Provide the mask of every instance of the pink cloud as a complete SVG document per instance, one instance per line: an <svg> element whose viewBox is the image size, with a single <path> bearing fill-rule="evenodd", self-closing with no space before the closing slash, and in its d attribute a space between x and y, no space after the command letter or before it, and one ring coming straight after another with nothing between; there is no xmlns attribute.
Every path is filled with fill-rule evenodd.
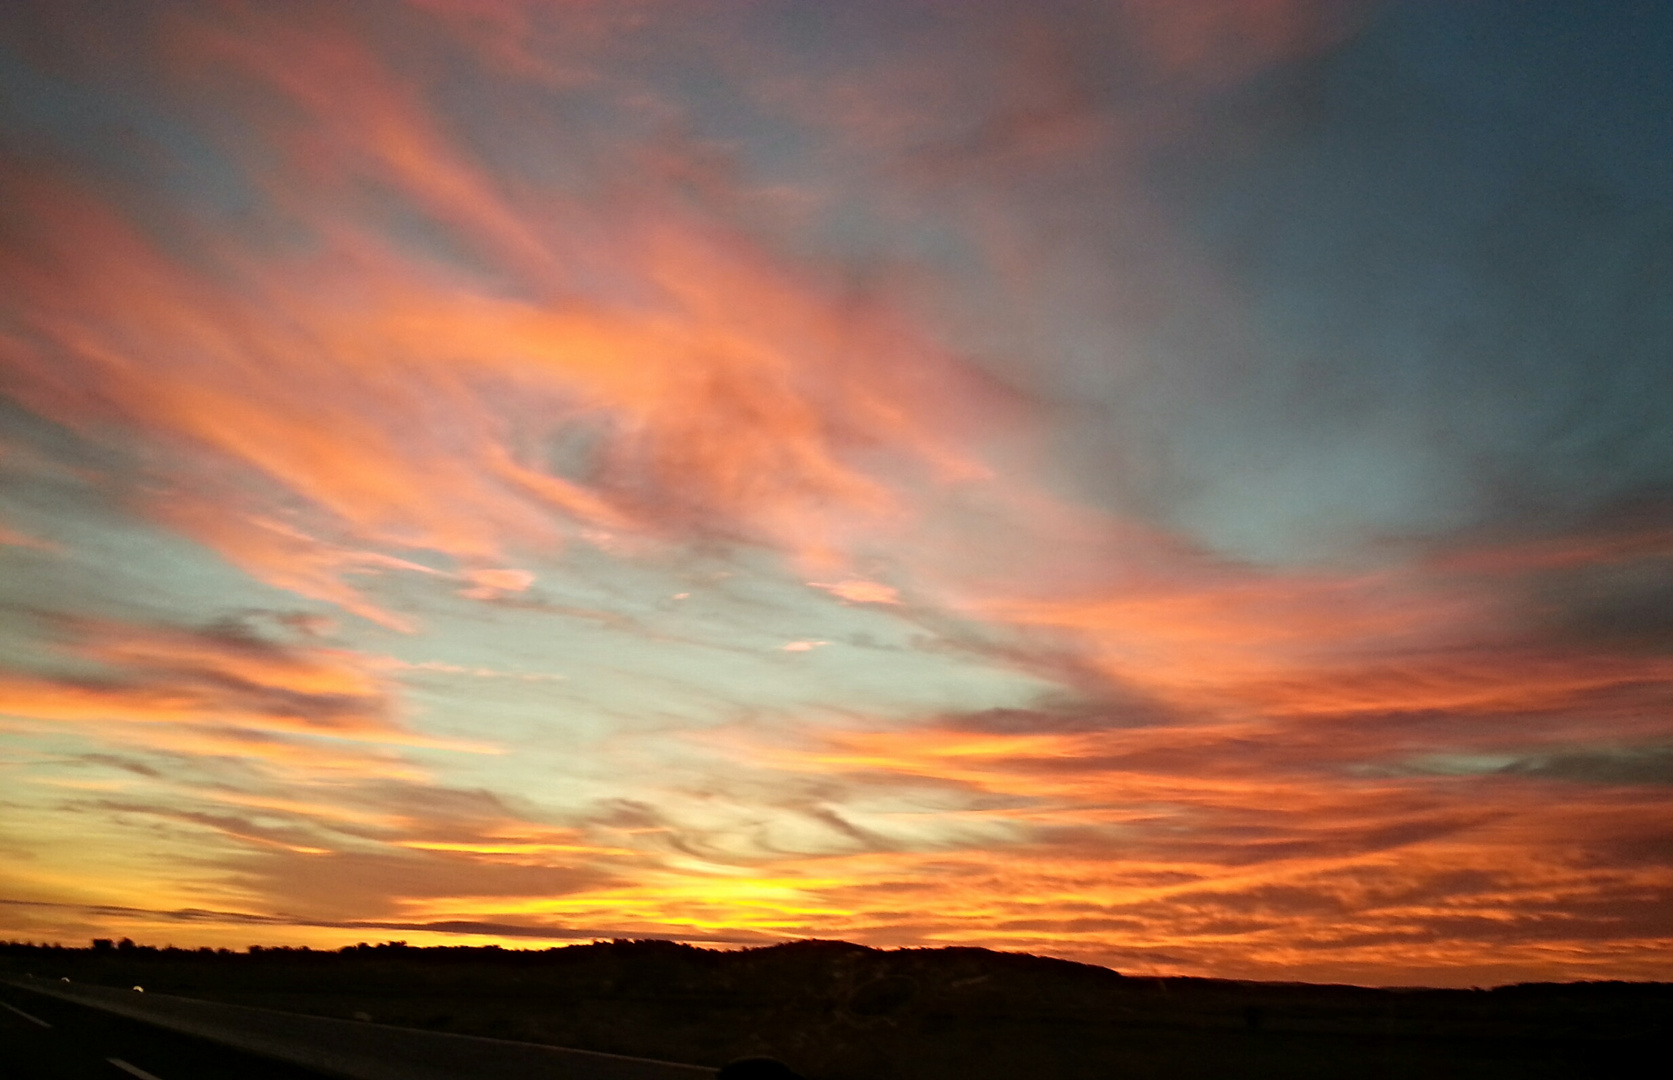
<svg viewBox="0 0 1673 1080"><path fill-rule="evenodd" d="M537 579L531 571L511 568L487 568L465 571L463 576L469 587L460 591L463 596L480 599L492 599L508 595L526 592Z"/></svg>
<svg viewBox="0 0 1673 1080"><path fill-rule="evenodd" d="M899 591L894 587L874 582L857 579L850 579L834 583L816 582L807 582L810 586L822 589L841 599L856 603L899 604Z"/></svg>

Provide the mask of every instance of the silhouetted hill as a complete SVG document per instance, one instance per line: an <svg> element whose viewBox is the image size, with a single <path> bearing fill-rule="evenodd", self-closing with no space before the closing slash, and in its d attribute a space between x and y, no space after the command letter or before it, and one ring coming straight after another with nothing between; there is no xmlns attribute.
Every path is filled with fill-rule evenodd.
<svg viewBox="0 0 1673 1080"><path fill-rule="evenodd" d="M120 947L79 950L0 945L0 962L7 970L339 1017L369 1016L377 1022L712 1064L756 1053L780 1057L814 1080L844 1080L1255 1076L1522 1077L1614 1075L1641 1053L1665 1054L1673 985L1616 983L1522 985L1491 990L1400 990L1178 978L1126 978L1109 969L1051 958L970 948L879 950L840 941L805 941L742 951L715 951L664 941L615 941L538 952L466 947L417 949L394 943L329 952L266 948L240 953Z"/></svg>

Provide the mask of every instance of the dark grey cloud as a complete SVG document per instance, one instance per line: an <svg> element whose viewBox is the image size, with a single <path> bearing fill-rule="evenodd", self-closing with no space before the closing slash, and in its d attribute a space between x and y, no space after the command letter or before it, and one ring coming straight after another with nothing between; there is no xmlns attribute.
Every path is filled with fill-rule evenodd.
<svg viewBox="0 0 1673 1080"><path fill-rule="evenodd" d="M1644 747L1589 750L1578 749L1527 757L1498 770L1504 775L1616 786L1652 785L1665 786L1673 785L1673 746Z"/></svg>
<svg viewBox="0 0 1673 1080"><path fill-rule="evenodd" d="M457 897L490 899L556 897L611 885L619 880L612 872L587 865L533 865L482 859L458 852L382 850L346 850L315 854L263 849L239 856L217 858L214 865L256 891L277 910L306 913L316 918L333 918L350 913L362 916L382 915L398 909L400 900Z"/></svg>
<svg viewBox="0 0 1673 1080"><path fill-rule="evenodd" d="M1533 576L1527 584L1531 606L1548 633L1559 643L1579 648L1659 652L1673 652L1673 554L1598 560Z"/></svg>
<svg viewBox="0 0 1673 1080"><path fill-rule="evenodd" d="M15 679L55 690L74 700L102 702L111 714L228 725L236 737L266 725L329 733L354 730L393 730L393 704L382 687L354 663L327 652L292 645L263 635L248 617L228 617L200 626L112 621L59 612L27 611L16 614L40 628L35 640L57 646L28 666L0 663L0 680ZM301 682L305 689L293 689L288 682Z"/></svg>
<svg viewBox="0 0 1673 1080"><path fill-rule="evenodd" d="M1086 734L1116 729L1152 726L1179 719L1176 710L1136 692L1114 685L1106 678L1105 692L1095 697L1043 701L1030 707L999 707L945 716L940 725L952 730L989 734L1017 735L1028 734Z"/></svg>
<svg viewBox="0 0 1673 1080"><path fill-rule="evenodd" d="M304 927L371 931L418 932L531 939L583 941L637 936L635 931L603 927L576 927L554 922L513 922L490 920L405 921L370 919L335 920L302 918L286 915L195 908L159 909L113 905L88 905L0 898L0 905L71 911L93 919L104 917L126 919L137 916L182 923L214 923L273 928ZM726 933L695 932L681 936L685 941L756 945L781 941L780 937L738 931Z"/></svg>

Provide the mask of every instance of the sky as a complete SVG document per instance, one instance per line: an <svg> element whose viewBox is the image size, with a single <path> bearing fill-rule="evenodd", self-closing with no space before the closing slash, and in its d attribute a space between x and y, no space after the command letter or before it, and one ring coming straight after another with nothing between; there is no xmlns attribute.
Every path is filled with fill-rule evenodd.
<svg viewBox="0 0 1673 1080"><path fill-rule="evenodd" d="M1502 0L967 0L469 0L52 2L14 2L0 25L0 937L77 944L99 935L182 945L498 944L534 948L611 937L661 937L734 948L813 936L886 947L968 945L1050 954L1132 972L1412 985L1673 976L1673 65L1673 5Z"/></svg>

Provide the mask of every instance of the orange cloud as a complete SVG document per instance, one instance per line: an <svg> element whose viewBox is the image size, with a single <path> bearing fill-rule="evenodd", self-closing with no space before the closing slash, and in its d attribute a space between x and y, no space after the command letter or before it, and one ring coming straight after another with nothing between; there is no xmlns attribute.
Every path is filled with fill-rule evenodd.
<svg viewBox="0 0 1673 1080"><path fill-rule="evenodd" d="M729 759L819 779L820 789L879 837L878 847L854 855L771 859L771 879L797 890L797 899L764 916L728 907L726 889L674 904L661 915L669 926L758 925L785 933L846 937L878 944L975 944L1073 955L1134 970L1338 977L1375 982L1411 977L1456 984L1629 969L1650 978L1645 960L1671 940L1654 901L1673 883L1665 866L1639 858L1643 806L1673 807L1665 785L1652 783L1588 790L1578 802L1563 795L1565 782L1528 772L1465 776L1358 770L1366 760L1397 764L1401 739L1359 727L1312 733L1257 723L1219 723L1068 733L963 731L943 728L826 732L798 749L747 741L728 745ZM584 912L585 895L566 899L566 911Z"/></svg>
<svg viewBox="0 0 1673 1080"><path fill-rule="evenodd" d="M1116 10L1140 35L1139 55L1166 75L1214 85L1238 82L1267 66L1317 52L1347 37L1371 7L1368 3L1323 3L1318 0L1194 0L1190 3L1171 3L1166 0L1124 0Z"/></svg>
<svg viewBox="0 0 1673 1080"><path fill-rule="evenodd" d="M60 550L56 545L0 524L0 546L10 546L34 549L39 551L54 552Z"/></svg>
<svg viewBox="0 0 1673 1080"><path fill-rule="evenodd" d="M208 544L260 578L390 625L406 625L342 581L371 547L431 548L469 564L502 562L508 547L552 548L571 527L653 533L716 530L771 542L820 561L849 536L907 513L893 481L857 464L861 451L944 479L985 475L929 413L907 403L938 383L943 402L979 391L935 347L881 307L859 307L785 268L744 240L654 205L622 214L627 227L596 251L576 250L568 232L580 209L522 203L488 181L426 119L414 96L352 43L260 28L182 31L181 49L233 65L319 120L337 176L291 175L300 184L388 183L471 241L522 287L508 292L389 244L348 222L342 191L289 206L325 251L286 260L179 222L202 258L187 266L102 201L52 178L11 175L5 193L38 224L0 260L0 275L32 337L5 342L17 397L35 411L87 431L127 426L193 464L151 508L157 518ZM636 282L650 301L615 306L579 298L568 281L576 259ZM536 465L546 439L573 428L597 435L597 449L569 477ZM300 497L311 511L277 522L266 509L276 495Z"/></svg>
<svg viewBox="0 0 1673 1080"><path fill-rule="evenodd" d="M156 53L174 91L207 102L256 204L237 228L153 206L114 179L95 190L45 166L0 169L8 232L0 263L7 396L89 440L123 448L137 476L109 480L113 492L262 581L400 631L418 627L358 584L369 574L412 574L486 603L530 591L536 557L578 540L619 552L634 542L748 540L798 560L798 581L910 623L911 647L1014 665L1075 700L839 730L797 727L778 741L723 729L683 741L723 760L644 768L620 806L570 808L568 824L530 821L481 792L448 792L404 751L495 747L428 738L404 724L391 672L552 678L267 641L247 633L66 619L52 664L0 672L7 730L41 742L80 738L161 790L152 755L187 775L149 800L113 780L53 777L89 818L146 817L183 847L213 840L217 880L168 895L219 894L266 913L224 927L434 925L563 934L580 925L679 936L850 936L880 944L966 943L1057 952L1149 970L1471 980L1650 973L1669 945L1664 705L1673 667L1655 648L1609 648L1518 620L1530 578L1667 554L1665 529L1454 553L1379 572L1290 572L1233 566L989 471L980 448L994 427L1016 441L1027 410L849 271L774 253L760 231L720 226L705 207L757 195L674 136L618 148L606 191L506 178L486 168L410 67L394 68L331 6L296 15L245 5L168 13ZM947 183L1095 155L1174 122L1141 99L1106 115L1078 78L1074 33L1023 33L1002 94L1019 105L972 119L945 60L751 86L755 99L844 131L940 199L967 200L978 253L1036 296L1051 287L985 191ZM1327 41L1345 22L1306 0L1130 1L1070 21L1134 42L1136 83L1204 91ZM479 53L549 87L609 77L595 57L543 58L528 39L549 30L555 5L426 3L422 8L467 30ZM598 150L548 116L531 116L518 137L577 158ZM624 18L589 4L572 18L584 54ZM883 549L910 594L860 576ZM934 513L968 487L982 513ZM86 864L46 884L86 884Z"/></svg>
<svg viewBox="0 0 1673 1080"><path fill-rule="evenodd" d="M397 721L389 687L355 654L329 649L278 645L235 627L188 630L86 619L59 619L58 626L69 637L63 651L96 664L96 668L51 673L0 670L0 714L95 727L109 736L112 725L168 725L173 731L142 736L147 745L196 753L305 761L332 755L286 740L290 736L307 736L387 747L428 747L480 753L499 752L492 744L429 737L405 730Z"/></svg>
<svg viewBox="0 0 1673 1080"><path fill-rule="evenodd" d="M808 582L810 586L822 589L841 599L857 603L899 604L899 591L893 587L879 583L856 579L850 579L834 583Z"/></svg>

